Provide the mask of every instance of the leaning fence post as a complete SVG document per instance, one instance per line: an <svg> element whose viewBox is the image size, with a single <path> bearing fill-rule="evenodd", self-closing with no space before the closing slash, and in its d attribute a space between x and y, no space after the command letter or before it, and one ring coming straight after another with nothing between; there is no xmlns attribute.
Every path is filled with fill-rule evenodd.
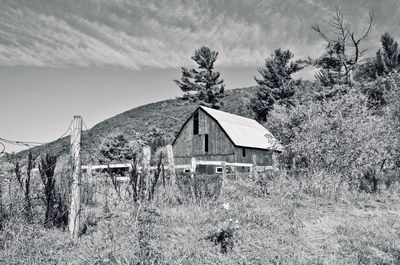
<svg viewBox="0 0 400 265"><path fill-rule="evenodd" d="M173 185L173 187L176 183L175 176L174 160L172 144L171 146L170 144L166 146L167 157L168 163L168 170L170 177L171 185Z"/></svg>
<svg viewBox="0 0 400 265"><path fill-rule="evenodd" d="M71 194L71 199L69 211L69 223L68 221L70 235L76 240L79 235L80 220L81 210L81 154L81 142L82 122L82 118L79 116L74 116L70 140L71 140L72 173Z"/></svg>

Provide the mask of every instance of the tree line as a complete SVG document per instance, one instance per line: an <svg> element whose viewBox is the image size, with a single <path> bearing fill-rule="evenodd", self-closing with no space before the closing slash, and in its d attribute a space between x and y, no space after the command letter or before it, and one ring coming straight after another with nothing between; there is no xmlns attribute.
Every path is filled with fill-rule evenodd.
<svg viewBox="0 0 400 265"><path fill-rule="evenodd" d="M301 85L301 80L293 79L292 75L308 66L313 66L319 70L315 76L317 90L320 99L333 97L338 94L346 93L353 85L374 81L397 72L400 67L400 52L397 41L388 33L381 34L381 47L373 58L364 58L367 50L361 47L371 32L373 23L373 13L369 12L364 31L356 32L350 22L344 18L342 11L338 8L325 29L317 24L310 27L325 41L325 52L319 57L313 59L309 58L293 60L294 54L289 50L276 49L265 61L264 65L256 69L261 77L254 77L257 88L256 95L251 99L250 106L256 119L261 122L267 121L269 115L276 105L293 106L295 93L303 92L298 90ZM219 73L213 69L219 53L205 46L195 51L191 59L197 63L197 69L190 69L182 67L182 77L178 80L173 80L184 93L183 98L217 109L221 108L221 100L224 95L225 84ZM371 105L380 105L384 103L383 92L378 86L363 88L363 92L368 95Z"/></svg>

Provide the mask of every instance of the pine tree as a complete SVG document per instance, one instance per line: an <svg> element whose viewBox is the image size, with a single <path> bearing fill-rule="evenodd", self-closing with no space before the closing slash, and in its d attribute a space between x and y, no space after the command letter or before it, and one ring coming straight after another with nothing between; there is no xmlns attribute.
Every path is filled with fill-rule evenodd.
<svg viewBox="0 0 400 265"><path fill-rule="evenodd" d="M342 84L346 83L346 75L343 70L343 66L339 55L342 53L343 46L338 42L336 43L328 43L327 47L327 51L319 58L314 61L314 65L322 70L315 74L316 79L320 81L322 86L332 86L336 84Z"/></svg>
<svg viewBox="0 0 400 265"><path fill-rule="evenodd" d="M379 49L376 54L376 57L373 64L373 71L372 73L374 78L381 76L389 72L388 69L387 65L385 61L385 57L386 56L382 55L382 51Z"/></svg>
<svg viewBox="0 0 400 265"><path fill-rule="evenodd" d="M198 65L199 70L193 69L188 69L184 67L181 68L182 72L182 76L180 80L174 80L178 87L185 93L184 97L194 101L199 101L203 105L218 109L220 106L220 100L223 96L225 87L223 79L220 79L220 73L213 71L215 62L218 56L218 52L214 51L207 47L201 47L200 49L196 50L191 59L195 61Z"/></svg>
<svg viewBox="0 0 400 265"><path fill-rule="evenodd" d="M369 60L363 65L359 69L357 74L360 81L365 80L374 80L381 76L386 76L391 73L399 71L400 67L400 50L398 46L398 42L394 40L389 33L384 33L381 37L382 48L377 51L376 55L373 59Z"/></svg>
<svg viewBox="0 0 400 265"><path fill-rule="evenodd" d="M400 52L398 47L398 43L391 37L389 33L384 33L381 37L382 49L379 49L374 60L374 70L373 77L375 78L379 76L383 76L395 71L397 71L400 67Z"/></svg>
<svg viewBox="0 0 400 265"><path fill-rule="evenodd" d="M400 52L398 47L398 43L391 37L389 33L385 33L381 36L381 40L383 51L383 55L384 61L388 71L391 72L394 70L398 69L400 65Z"/></svg>
<svg viewBox="0 0 400 265"><path fill-rule="evenodd" d="M273 96L270 88L265 86L260 86L258 91L255 97L251 99L251 108L255 114L256 121L257 120L263 122L265 122L269 113L273 110L273 106L275 102L275 100Z"/></svg>
<svg viewBox="0 0 400 265"><path fill-rule="evenodd" d="M295 92L296 81L292 79L291 75L296 72L304 68L305 64L300 60L293 62L291 60L294 55L289 50L283 51L277 48L271 56L271 57L265 60L265 66L257 69L263 78L261 79L254 77L258 85L258 91L255 97L251 101L251 107L256 116L256 119L260 121L265 121L269 112L273 109L273 105L276 103L287 105L293 105L292 98Z"/></svg>

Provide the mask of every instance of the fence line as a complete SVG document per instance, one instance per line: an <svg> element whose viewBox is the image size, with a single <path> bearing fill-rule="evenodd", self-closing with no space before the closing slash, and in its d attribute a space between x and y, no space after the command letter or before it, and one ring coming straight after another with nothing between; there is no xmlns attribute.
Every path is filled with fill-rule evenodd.
<svg viewBox="0 0 400 265"><path fill-rule="evenodd" d="M89 165L83 166L80 168L88 170L105 169L124 168L132 169L132 165L128 163L124 163L126 164L116 164L98 165ZM154 170L157 169L157 166L150 166L149 168L150 170ZM137 166L136 169L140 171L141 170L144 168L141 166ZM164 169L168 169L168 165L164 166Z"/></svg>
<svg viewBox="0 0 400 265"><path fill-rule="evenodd" d="M207 161L201 160L197 161L196 159L196 165L209 165L222 166L223 164L223 162L225 162L226 167L227 166L244 167L251 167L254 165L250 163L233 163L223 161Z"/></svg>
<svg viewBox="0 0 400 265"><path fill-rule="evenodd" d="M128 163L118 163L118 164L96 165L88 165L82 166L82 169L90 170L103 169L126 168L130 169L132 168L132 164ZM222 166L224 162L226 166L243 167L253 167L253 164L247 163L228 163L230 162L220 161L210 161L198 160L200 161L196 161L196 165L209 165ZM192 164L184 164L182 165L174 165L174 168L179 169L190 169L191 165ZM149 167L152 171L153 170L157 169L157 166L151 166ZM166 164L163 168L167 169L170 167ZM142 166L137 166L137 169L140 170L142 169Z"/></svg>
<svg viewBox="0 0 400 265"><path fill-rule="evenodd" d="M223 161L218 161L196 160L193 156L191 159L191 164L175 165L173 161L170 161L168 165L164 165L164 169L182 169L186 170L192 174L195 174L198 165L208 165L221 167L220 171L216 171L216 173L222 174L224 178L228 175L227 171L227 167L245 167L249 168L249 171L255 172L271 170L275 170L273 166L257 166L255 158L253 163L235 163ZM81 167L87 172L91 173L92 170L103 169L112 169L123 168L131 170L133 165L129 163L117 163L119 164L95 165L86 165ZM158 167L156 166L149 166L151 167L143 166L137 166L136 169L139 173L145 170L155 171ZM122 181L126 181L130 178L120 176L122 177L117 177L117 180ZM234 173L237 174L237 172Z"/></svg>

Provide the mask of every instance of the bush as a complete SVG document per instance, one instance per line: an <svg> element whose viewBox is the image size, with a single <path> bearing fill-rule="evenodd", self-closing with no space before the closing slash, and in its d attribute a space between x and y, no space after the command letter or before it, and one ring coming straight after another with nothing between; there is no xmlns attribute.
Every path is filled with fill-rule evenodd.
<svg viewBox="0 0 400 265"><path fill-rule="evenodd" d="M396 74L390 74L384 77L380 77L375 80L361 85L361 89L363 93L367 96L368 100L368 106L371 108L379 109L387 105L391 102L393 102L393 95L397 92L400 85L400 76Z"/></svg>
<svg viewBox="0 0 400 265"><path fill-rule="evenodd" d="M351 190L376 191L373 187L375 180L370 181L366 179L383 178L382 171L386 166L393 163L393 152L389 151L394 147L393 136L393 127L388 121L392 119L386 110L382 113L377 113L369 107L368 98L355 89L341 96L319 101L306 101L291 109L281 108L275 109L266 125L286 147L286 151L279 158L281 162L287 169L300 174L304 178L313 178L317 183L319 178L326 183L330 178L336 186L345 182Z"/></svg>

